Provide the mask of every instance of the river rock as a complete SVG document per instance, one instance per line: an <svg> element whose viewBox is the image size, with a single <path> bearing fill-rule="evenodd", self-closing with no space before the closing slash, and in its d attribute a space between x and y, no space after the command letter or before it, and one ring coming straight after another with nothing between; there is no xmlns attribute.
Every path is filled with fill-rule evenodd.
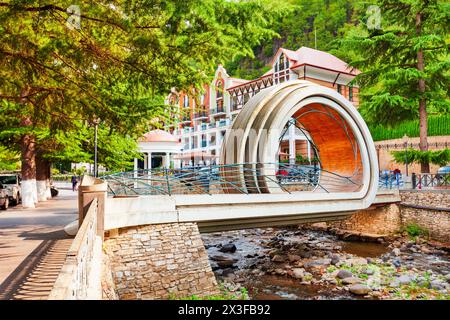
<svg viewBox="0 0 450 320"><path fill-rule="evenodd" d="M394 259L392 262L393 265L397 268L401 267L401 263L399 259Z"/></svg>
<svg viewBox="0 0 450 320"><path fill-rule="evenodd" d="M278 268L274 270L274 274L279 275L286 275L287 271L286 273L286 270L279 268Z"/></svg>
<svg viewBox="0 0 450 320"><path fill-rule="evenodd" d="M359 257L357 258L352 258L347 260L346 263L351 266L366 265L368 264L367 259Z"/></svg>
<svg viewBox="0 0 450 320"><path fill-rule="evenodd" d="M399 256L401 253L400 249L398 248L394 248L392 251L392 252L395 256Z"/></svg>
<svg viewBox="0 0 450 320"><path fill-rule="evenodd" d="M233 253L235 252L237 248L236 247L233 243L229 243L224 245L218 250L221 252L228 253L226 252Z"/></svg>
<svg viewBox="0 0 450 320"><path fill-rule="evenodd" d="M438 290L444 290L446 288L446 284L441 280L437 279L432 281L431 281L430 285L431 289Z"/></svg>
<svg viewBox="0 0 450 320"><path fill-rule="evenodd" d="M345 285L361 283L361 279L354 277L350 277L342 279L342 283Z"/></svg>
<svg viewBox="0 0 450 320"><path fill-rule="evenodd" d="M218 261L216 262L218 266L218 267L223 268L228 268L233 266L234 264L234 260L232 259L228 260L226 260Z"/></svg>
<svg viewBox="0 0 450 320"><path fill-rule="evenodd" d="M448 283L450 283L450 273L446 275L445 274L445 278Z"/></svg>
<svg viewBox="0 0 450 320"><path fill-rule="evenodd" d="M296 262L302 259L301 258L299 255L292 254L288 254L288 260L291 262Z"/></svg>
<svg viewBox="0 0 450 320"><path fill-rule="evenodd" d="M302 279L304 276L304 272L306 271L302 268L296 268L292 269L292 274L294 278L298 279Z"/></svg>
<svg viewBox="0 0 450 320"><path fill-rule="evenodd" d="M400 281L397 279L395 279L389 283L389 287L396 288L398 288L400 285Z"/></svg>
<svg viewBox="0 0 450 320"><path fill-rule="evenodd" d="M359 295L366 295L371 291L370 288L365 285L359 284L354 284L349 287L349 291L354 294Z"/></svg>
<svg viewBox="0 0 450 320"><path fill-rule="evenodd" d="M331 263L331 259L315 259L317 260L310 261L305 263L304 266L306 268L318 267L325 266L329 266Z"/></svg>
<svg viewBox="0 0 450 320"><path fill-rule="evenodd" d="M402 275L396 279L399 283L401 285L408 285L412 280L413 282L414 278L412 276L408 275Z"/></svg>
<svg viewBox="0 0 450 320"><path fill-rule="evenodd" d="M352 272L348 271L349 270L342 269L341 271L340 269L336 276L337 278L342 279L348 278L353 276Z"/></svg>
<svg viewBox="0 0 450 320"><path fill-rule="evenodd" d="M331 263L332 265L336 265L338 262L339 264L340 258L338 255L335 254L331 256Z"/></svg>
<svg viewBox="0 0 450 320"><path fill-rule="evenodd" d="M367 268L364 269L360 272L363 274L369 275L373 275L375 273L374 270Z"/></svg>
<svg viewBox="0 0 450 320"><path fill-rule="evenodd" d="M274 255L272 259L272 261L277 263L281 263L286 261L286 258L284 256L280 255Z"/></svg>

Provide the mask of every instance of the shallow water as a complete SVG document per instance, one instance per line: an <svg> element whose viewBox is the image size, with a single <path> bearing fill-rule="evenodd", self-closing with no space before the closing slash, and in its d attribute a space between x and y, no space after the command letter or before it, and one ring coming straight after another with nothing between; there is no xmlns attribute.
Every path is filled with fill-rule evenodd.
<svg viewBox="0 0 450 320"><path fill-rule="evenodd" d="M247 288L251 299L312 299L316 300L327 299L358 299L354 295L331 284L303 284L298 280L287 276L266 274L262 275L257 273L258 265L267 262L269 252L272 248L267 244L275 239L280 242L282 247L286 242L286 246L309 246L314 248L314 254L318 254L323 249L324 254L332 253L347 254L367 258L381 258L392 249L385 245L375 242L351 242L339 240L335 235L320 231L289 229L253 229L201 235L206 247L210 258L216 255L237 259L234 269L229 268L224 270L217 267L217 263L209 259L218 280L233 280L236 275L243 286ZM411 268L415 268L423 270L432 270L441 274L446 274L450 272L450 260L448 256L440 257L435 255L419 253L411 253L406 260L402 260L402 265ZM229 243L235 244L237 249L235 253L226 253L220 252L220 246Z"/></svg>

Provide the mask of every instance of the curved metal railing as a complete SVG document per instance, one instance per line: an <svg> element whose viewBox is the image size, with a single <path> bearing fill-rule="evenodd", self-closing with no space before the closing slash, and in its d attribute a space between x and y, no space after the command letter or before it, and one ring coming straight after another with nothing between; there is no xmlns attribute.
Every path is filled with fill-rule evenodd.
<svg viewBox="0 0 450 320"><path fill-rule="evenodd" d="M319 167L310 165L295 165L284 163L243 163L245 164L215 165L196 168L180 168L176 169L162 168L147 170L140 170L124 172L108 175L100 178L108 182L108 193L113 196L130 195L163 195L186 194L206 194L237 193L245 194L260 193L285 192L289 193L298 192L341 192L356 191L362 186L357 177L350 177L324 170Z"/></svg>

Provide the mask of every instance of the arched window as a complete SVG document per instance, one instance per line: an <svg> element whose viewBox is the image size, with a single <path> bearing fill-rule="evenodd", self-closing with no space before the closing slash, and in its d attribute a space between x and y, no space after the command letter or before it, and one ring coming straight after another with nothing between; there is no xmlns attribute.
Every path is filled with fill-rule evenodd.
<svg viewBox="0 0 450 320"><path fill-rule="evenodd" d="M223 84L221 80L218 80L216 84L216 96L217 100L218 98L222 98L223 96Z"/></svg>
<svg viewBox="0 0 450 320"><path fill-rule="evenodd" d="M223 81L222 79L218 79L216 83L216 102L217 112L224 112L224 111L223 104L224 106L223 99L223 90L224 88Z"/></svg>
<svg viewBox="0 0 450 320"><path fill-rule="evenodd" d="M281 83L289 80L289 60L285 55L284 53L281 53L274 67L274 80L275 84Z"/></svg>

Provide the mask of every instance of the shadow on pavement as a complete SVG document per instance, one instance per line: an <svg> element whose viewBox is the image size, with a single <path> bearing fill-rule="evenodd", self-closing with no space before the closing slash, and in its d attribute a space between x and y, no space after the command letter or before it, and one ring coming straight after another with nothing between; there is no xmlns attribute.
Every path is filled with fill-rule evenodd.
<svg viewBox="0 0 450 320"><path fill-rule="evenodd" d="M0 286L0 300L8 300L12 299L27 300L36 300L47 299L50 292L66 259L66 254L72 242L73 238L68 237L62 229L57 231L45 233L34 233L25 235L37 239L43 239L42 243L26 257L23 261L5 280Z"/></svg>

